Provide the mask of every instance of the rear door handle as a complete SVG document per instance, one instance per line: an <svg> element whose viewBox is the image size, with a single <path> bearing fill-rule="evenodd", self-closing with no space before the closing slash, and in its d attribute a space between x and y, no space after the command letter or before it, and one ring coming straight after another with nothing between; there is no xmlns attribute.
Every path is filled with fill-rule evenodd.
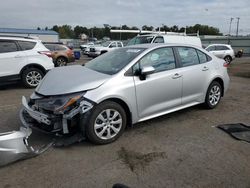
<svg viewBox="0 0 250 188"><path fill-rule="evenodd" d="M176 79L181 77L183 76L178 73L176 73L176 75L175 73L173 77L172 75L172 79Z"/></svg>
<svg viewBox="0 0 250 188"><path fill-rule="evenodd" d="M202 70L202 71L206 71L210 69L209 68L205 66L204 66Z"/></svg>
<svg viewBox="0 0 250 188"><path fill-rule="evenodd" d="M21 58L23 56L19 55L15 55L17 56L14 56L14 58Z"/></svg>

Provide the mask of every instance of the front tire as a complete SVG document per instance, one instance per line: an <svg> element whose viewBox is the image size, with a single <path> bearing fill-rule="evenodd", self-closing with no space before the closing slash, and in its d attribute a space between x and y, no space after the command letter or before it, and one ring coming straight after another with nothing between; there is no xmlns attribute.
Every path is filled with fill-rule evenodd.
<svg viewBox="0 0 250 188"><path fill-rule="evenodd" d="M88 117L83 121L81 126L84 126L86 133L87 138L93 143L98 144L107 144L113 142L121 136L126 126L127 120L125 110L117 103L111 101L107 101L102 103L101 103L92 109L92 110L84 115Z"/></svg>
<svg viewBox="0 0 250 188"><path fill-rule="evenodd" d="M204 103L206 108L211 109L215 108L219 103L222 95L222 87L220 83L216 81L213 81L208 88L206 95L205 103Z"/></svg>
<svg viewBox="0 0 250 188"><path fill-rule="evenodd" d="M24 70L21 76L22 76L22 81L25 87L29 88L33 88L38 86L39 82L40 83L44 76L44 73L40 70L36 68L29 68L25 70Z"/></svg>

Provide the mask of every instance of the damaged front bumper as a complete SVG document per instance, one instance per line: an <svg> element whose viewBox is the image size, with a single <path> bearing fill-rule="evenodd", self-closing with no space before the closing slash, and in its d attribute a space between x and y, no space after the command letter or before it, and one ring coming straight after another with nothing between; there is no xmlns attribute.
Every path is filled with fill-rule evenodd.
<svg viewBox="0 0 250 188"><path fill-rule="evenodd" d="M39 107L37 110L33 105L29 105L29 104L25 97L23 95L22 100L22 105L23 107L20 112L20 119L22 123L23 126L27 128L37 129L40 131L48 133L59 133L66 134L70 133L70 128L71 130L72 126L77 126L78 123L79 125L79 116L76 115L81 115L93 108L94 104L93 102L86 100L82 100L70 110L65 113L57 114L51 111L49 113L48 111L44 112L43 110L39 111Z"/></svg>
<svg viewBox="0 0 250 188"><path fill-rule="evenodd" d="M53 142L50 142L50 143L43 146L39 149L35 149L31 146L29 145L28 140L28 139L32 132L32 130L28 128L23 128L21 127L19 131L15 131L3 133L0 133L0 167L11 163L16 161L25 159L37 156L45 151L51 146L53 145Z"/></svg>

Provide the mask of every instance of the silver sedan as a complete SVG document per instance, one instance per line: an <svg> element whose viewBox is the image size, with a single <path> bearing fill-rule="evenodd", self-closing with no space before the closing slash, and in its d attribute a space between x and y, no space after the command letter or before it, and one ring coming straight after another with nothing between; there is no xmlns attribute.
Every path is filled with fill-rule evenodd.
<svg viewBox="0 0 250 188"><path fill-rule="evenodd" d="M185 108L195 105L203 103L205 107L211 109L217 106L228 88L229 82L229 78L225 61L219 59L201 48L193 46L168 44L158 45L151 44L145 45L131 46L117 49L107 53L89 62L84 66L72 66L55 68L48 73L28 100L22 98L23 108L20 114L23 126L37 128L44 131L60 134L69 134L73 132L80 132L84 135L92 142L98 144L106 144L115 141L123 132L127 125L143 121Z"/></svg>

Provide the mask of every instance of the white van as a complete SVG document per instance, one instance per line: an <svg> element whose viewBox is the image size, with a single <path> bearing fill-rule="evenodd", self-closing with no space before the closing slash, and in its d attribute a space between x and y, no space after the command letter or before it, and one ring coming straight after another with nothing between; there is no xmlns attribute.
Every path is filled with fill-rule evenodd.
<svg viewBox="0 0 250 188"><path fill-rule="evenodd" d="M145 44L146 43L167 43L184 44L193 45L195 46L202 47L202 44L200 38L197 36L180 35L176 34L177 35L171 34L147 34L145 35L139 35L133 38L129 41L127 45Z"/></svg>

